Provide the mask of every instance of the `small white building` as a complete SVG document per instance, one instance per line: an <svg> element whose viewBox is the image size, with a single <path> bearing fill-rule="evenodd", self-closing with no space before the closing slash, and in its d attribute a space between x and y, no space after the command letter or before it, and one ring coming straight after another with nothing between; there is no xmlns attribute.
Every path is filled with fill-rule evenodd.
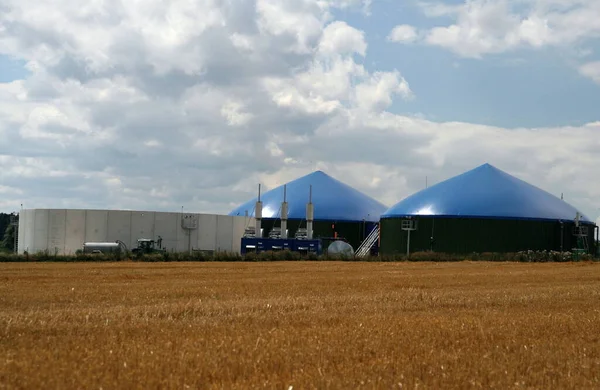
<svg viewBox="0 0 600 390"><path fill-rule="evenodd" d="M137 240L141 238L162 239L162 247L171 252L188 252L194 250L230 252L239 253L241 241L245 228L255 224L254 218L239 216L187 213L144 211L62 209L26 209L19 212L18 253L22 254L26 251L31 254L41 251L60 254L73 254L83 247L84 242L114 242L120 239L129 249L137 247Z"/></svg>

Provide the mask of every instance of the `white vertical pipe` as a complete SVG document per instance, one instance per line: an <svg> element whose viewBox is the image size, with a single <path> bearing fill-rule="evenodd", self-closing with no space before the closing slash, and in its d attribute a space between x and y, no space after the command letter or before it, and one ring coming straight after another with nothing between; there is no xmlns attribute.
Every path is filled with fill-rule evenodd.
<svg viewBox="0 0 600 390"><path fill-rule="evenodd" d="M307 227L307 239L312 239L313 237L313 230L314 210L314 206L312 202L312 185L310 186L309 195L309 202L307 205L306 211Z"/></svg>
<svg viewBox="0 0 600 390"><path fill-rule="evenodd" d="M256 231L255 233L256 237L258 237L262 238L262 230L261 232L262 226L262 203L260 199L260 191L261 187L259 183L258 190L258 199L256 203L255 210L255 218L256 228L255 226Z"/></svg>
<svg viewBox="0 0 600 390"><path fill-rule="evenodd" d="M288 205L286 197L286 185L284 185L284 196L281 211L281 237L285 239L286 237L287 239L287 231L288 209Z"/></svg>

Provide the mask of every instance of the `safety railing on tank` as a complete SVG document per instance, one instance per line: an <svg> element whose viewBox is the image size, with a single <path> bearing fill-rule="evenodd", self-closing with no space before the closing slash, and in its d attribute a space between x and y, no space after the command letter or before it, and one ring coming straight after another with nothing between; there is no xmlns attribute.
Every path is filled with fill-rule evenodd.
<svg viewBox="0 0 600 390"><path fill-rule="evenodd" d="M367 237L362 243L356 251L355 254L356 257L364 257L369 254L374 245L377 241L379 236L379 227L377 224L374 229L370 233Z"/></svg>

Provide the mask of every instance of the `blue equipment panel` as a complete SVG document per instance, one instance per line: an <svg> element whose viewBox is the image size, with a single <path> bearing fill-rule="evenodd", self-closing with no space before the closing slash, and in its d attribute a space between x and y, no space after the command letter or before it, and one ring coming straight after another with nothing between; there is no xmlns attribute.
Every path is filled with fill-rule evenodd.
<svg viewBox="0 0 600 390"><path fill-rule="evenodd" d="M313 240L283 239L255 238L241 238L241 254L244 255L248 253L259 253L267 251L279 251L286 250L304 253L311 253L322 254L322 246L321 241L317 239Z"/></svg>
<svg viewBox="0 0 600 390"><path fill-rule="evenodd" d="M322 250L321 241L319 240L294 240L294 251L304 253L312 253L321 254Z"/></svg>
<svg viewBox="0 0 600 390"><path fill-rule="evenodd" d="M266 245L265 245L267 249L266 250L274 251L289 250L293 250L293 239L268 239Z"/></svg>
<svg viewBox="0 0 600 390"><path fill-rule="evenodd" d="M259 253L265 251L265 239L257 238L241 238L241 254L243 255L247 253Z"/></svg>

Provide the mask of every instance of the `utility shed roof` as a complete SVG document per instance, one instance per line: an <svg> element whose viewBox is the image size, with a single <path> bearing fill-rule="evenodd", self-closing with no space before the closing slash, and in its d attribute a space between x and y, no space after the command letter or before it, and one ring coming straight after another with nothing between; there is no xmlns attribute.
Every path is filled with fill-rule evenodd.
<svg viewBox="0 0 600 390"><path fill-rule="evenodd" d="M476 168L437 184L414 194L404 199L383 213L381 218L387 218L411 216L470 217L504 219L563 220L574 220L578 210L563 200L543 190L513 176L487 163ZM581 222L592 223L589 219L582 215Z"/></svg>
<svg viewBox="0 0 600 390"><path fill-rule="evenodd" d="M312 184L312 200L314 207L314 220L349 221L364 221L377 222L381 214L387 209L385 205L319 170L292 181L286 184L286 197L288 204L288 219L306 219L306 206L309 200L310 187ZM263 206L262 218L280 218L281 205L284 197L284 186L283 185L260 195ZM254 216L255 205L257 198L255 197L230 212L229 216L244 216L247 210L249 216Z"/></svg>

